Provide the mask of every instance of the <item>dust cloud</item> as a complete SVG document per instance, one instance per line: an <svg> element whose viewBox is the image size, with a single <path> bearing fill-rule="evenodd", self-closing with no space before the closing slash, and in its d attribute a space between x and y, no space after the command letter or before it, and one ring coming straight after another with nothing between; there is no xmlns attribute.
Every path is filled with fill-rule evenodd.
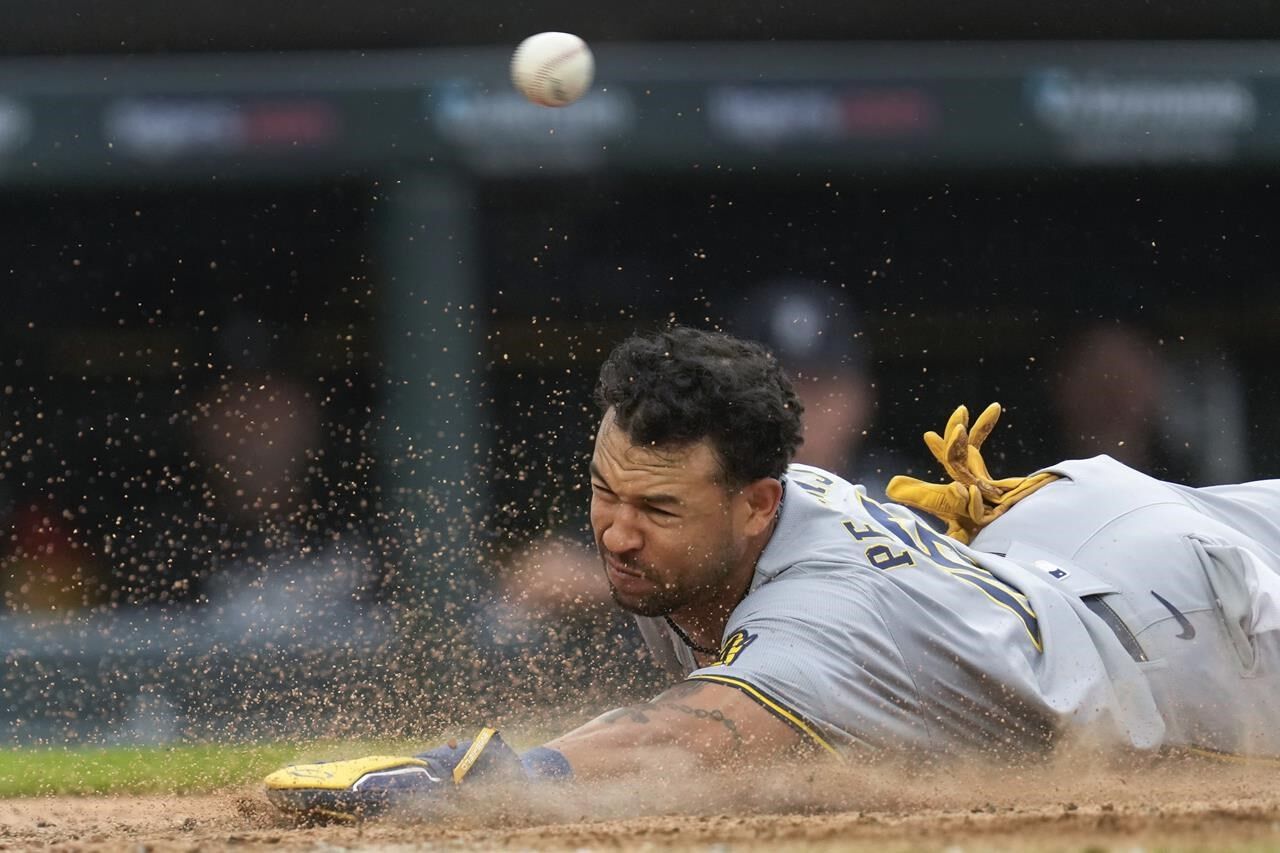
<svg viewBox="0 0 1280 853"><path fill-rule="evenodd" d="M1180 805L1266 801L1280 804L1280 777L1268 763L1228 763L1187 755L1137 756L1130 754L1103 755L1091 749L1067 749L1043 760L1009 763L972 758L925 764L890 761L864 763L819 758L772 766L748 765L711 772L690 773L686 763L657 758L649 771L602 782L474 785L461 787L454 796L402 808L384 818L392 822L425 823L459 830L622 820L652 816L895 814L902 815L947 812L982 814L1022 811L1149 809Z"/></svg>

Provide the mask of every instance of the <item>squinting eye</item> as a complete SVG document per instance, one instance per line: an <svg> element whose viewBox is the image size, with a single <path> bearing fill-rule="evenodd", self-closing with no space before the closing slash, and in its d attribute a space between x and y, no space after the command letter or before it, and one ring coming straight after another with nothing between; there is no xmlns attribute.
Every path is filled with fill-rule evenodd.
<svg viewBox="0 0 1280 853"><path fill-rule="evenodd" d="M676 514L650 505L647 509L649 514L656 516L668 518L675 518Z"/></svg>

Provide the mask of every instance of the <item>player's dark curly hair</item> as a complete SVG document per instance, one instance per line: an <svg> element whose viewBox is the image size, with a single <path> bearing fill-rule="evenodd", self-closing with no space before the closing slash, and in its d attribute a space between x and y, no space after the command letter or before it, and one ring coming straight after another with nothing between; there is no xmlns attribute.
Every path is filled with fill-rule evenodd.
<svg viewBox="0 0 1280 853"><path fill-rule="evenodd" d="M631 336L614 349L601 368L594 396L603 413L613 408L617 423L634 443L659 447L683 447L707 438L720 459L725 486L736 487L764 477L781 477L800 445L803 407L775 357L759 344L719 333L678 326L653 334Z"/></svg>

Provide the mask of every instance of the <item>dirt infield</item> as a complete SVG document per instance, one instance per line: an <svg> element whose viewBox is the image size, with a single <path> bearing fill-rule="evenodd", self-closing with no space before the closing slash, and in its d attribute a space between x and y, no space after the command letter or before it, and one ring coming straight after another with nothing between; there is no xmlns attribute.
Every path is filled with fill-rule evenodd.
<svg viewBox="0 0 1280 853"><path fill-rule="evenodd" d="M999 773L945 774L908 781L877 772L872 778L846 771L756 782L737 790L755 792L737 807L723 798L672 797L669 783L658 797L635 785L520 800L520 806L499 803L489 794L430 817L407 815L357 826L299 826L275 813L255 788L212 795L21 799L0 802L0 849L165 851L319 849L505 849L564 850L638 848L739 850L814 849L838 850L953 849L1065 850L1076 849L1280 849L1280 773L1268 768L1182 766L1177 768L1099 773L1024 771L1002 779Z"/></svg>

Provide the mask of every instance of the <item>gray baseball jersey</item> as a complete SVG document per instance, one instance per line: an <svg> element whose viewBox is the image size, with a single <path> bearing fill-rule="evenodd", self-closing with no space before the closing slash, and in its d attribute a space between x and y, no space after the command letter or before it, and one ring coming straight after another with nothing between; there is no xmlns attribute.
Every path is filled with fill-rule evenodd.
<svg viewBox="0 0 1280 853"><path fill-rule="evenodd" d="M650 648L676 673L737 688L823 748L837 753L917 750L933 754L977 750L1001 754L1047 749L1066 736L1142 749L1182 744L1235 753L1280 755L1280 732L1258 723L1280 719L1280 523L1280 481L1191 490L1151 479L1104 456L1052 467L1063 479L1041 489L983 531L970 548L940 535L904 507L872 501L862 488L809 465L789 467L778 524L757 565L749 593L729 617L717 663L701 667L661 619L638 618Z"/></svg>

